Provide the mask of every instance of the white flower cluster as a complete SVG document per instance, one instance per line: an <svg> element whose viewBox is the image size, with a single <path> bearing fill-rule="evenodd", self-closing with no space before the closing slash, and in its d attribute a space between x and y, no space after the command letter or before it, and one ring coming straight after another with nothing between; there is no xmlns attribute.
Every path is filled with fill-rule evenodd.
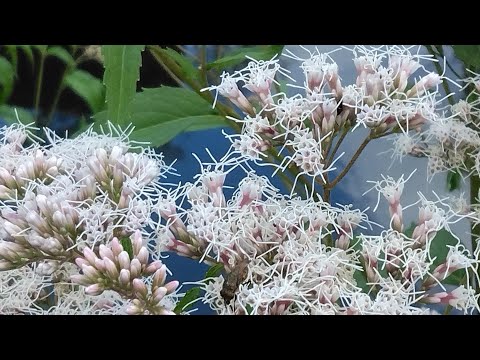
<svg viewBox="0 0 480 360"><path fill-rule="evenodd" d="M160 179L170 170L153 150L128 143L128 134L112 127L104 134L97 134L91 128L74 139L62 139L46 129L46 145L33 134L33 127L14 125L0 130L3 142L0 146L0 266L2 273L0 302L5 302L0 311L9 312L38 313L44 311L55 313L94 311L138 313L171 313L173 302L169 300L167 309L161 299L175 291L178 281L164 285L166 269L158 259L159 253L150 253L147 249L152 229L158 225L153 219L162 190ZM105 289L110 306L98 306L101 297L88 295L100 295ZM151 285L151 296L144 291L146 284ZM84 292L72 283L88 286Z"/></svg>
<svg viewBox="0 0 480 360"><path fill-rule="evenodd" d="M447 256L441 259L434 250L441 240L435 236L442 230L449 231L449 226L463 217L441 202L431 202L420 193L419 219L410 236L401 232L403 225L400 197L407 179L394 180L389 178L376 182L374 188L389 201L392 218L391 227L377 236L363 235L357 231L372 224L365 213L350 206L334 206L313 197L302 198L283 195L266 179L249 170L230 198L226 199L224 192L224 182L228 173L234 169L219 164L213 170L208 164L194 184L187 183L183 189L183 210L176 207L174 198L166 199L163 206L170 211L161 214L170 228L160 233L163 238L164 250L174 251L181 255L219 265L224 268L224 273L200 283L205 292L202 300L219 314L428 314L432 311L425 304L438 303L450 305L467 313L478 309L477 296L473 291L470 275L476 272L479 254L473 255L460 245L451 246ZM464 285L447 292L442 282L458 269L465 275Z"/></svg>
<svg viewBox="0 0 480 360"><path fill-rule="evenodd" d="M240 134L229 136L235 149L242 155L258 161L266 157L269 150L279 147L284 156L281 164L275 164L282 170L295 165L299 174L321 179L325 183L325 174L336 169L334 165L338 157L328 156L335 136L361 125L371 130L370 139L401 132L406 134L411 130L419 130L425 123L436 122L439 116L436 111L437 104L438 86L442 81L442 77L434 72L424 72L419 77L413 78L414 74L423 68L419 61L430 58L411 53L408 47L383 47L369 48L358 46L352 49L357 75L355 83L350 85L342 85L338 66L329 54L310 52L308 58L302 58L291 53L285 55L301 62L300 66L306 79L303 86L293 86L304 90L304 95L287 96L283 91L274 93L273 84L279 85L278 75L289 76L275 58L269 61L257 61L253 59L245 68L232 74L224 73L220 84L203 90L215 90L244 112L245 119L230 118L243 126ZM258 102L250 101L251 97L247 97L247 91L253 93Z"/></svg>

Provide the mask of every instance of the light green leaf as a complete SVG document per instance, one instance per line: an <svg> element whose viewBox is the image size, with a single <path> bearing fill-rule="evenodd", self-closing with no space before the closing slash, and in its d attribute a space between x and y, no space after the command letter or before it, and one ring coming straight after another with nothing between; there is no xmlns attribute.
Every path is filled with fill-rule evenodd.
<svg viewBox="0 0 480 360"><path fill-rule="evenodd" d="M73 65L75 61L70 53L64 48L60 46L52 46L54 47L49 47L46 52L47 56L52 56L57 58L62 61L67 65Z"/></svg>
<svg viewBox="0 0 480 360"><path fill-rule="evenodd" d="M0 103L3 103L7 101L13 89L14 82L15 70L11 63L4 57L0 57Z"/></svg>
<svg viewBox="0 0 480 360"><path fill-rule="evenodd" d="M109 120L115 124L125 125L129 123L131 119L131 113L130 104L136 92L136 84L139 79L139 70L141 63L141 53L145 46L143 45L105 45L101 47L104 58L105 73L103 81L106 87L106 97L108 116Z"/></svg>
<svg viewBox="0 0 480 360"><path fill-rule="evenodd" d="M199 296L201 291L201 287L193 287L186 292L184 296L177 304L174 310L175 313L178 314L189 309L194 304L191 302L194 302ZM192 303L192 304L189 305L189 303Z"/></svg>
<svg viewBox="0 0 480 360"><path fill-rule="evenodd" d="M132 260L134 258L133 251L132 243L130 237L126 236L128 237L123 237L120 239L120 243L125 251L126 251L129 256L129 258Z"/></svg>
<svg viewBox="0 0 480 360"><path fill-rule="evenodd" d="M94 113L98 112L104 108L105 102L105 89L100 79L95 77L86 71L77 69L69 73L65 78L65 85L70 88L83 99L84 99Z"/></svg>
<svg viewBox="0 0 480 360"><path fill-rule="evenodd" d="M6 105L0 105L0 118L9 124L17 123L19 122L25 124L30 124L35 122L33 114L29 111L23 108ZM18 121L17 119L17 115L15 112L15 108L18 114Z"/></svg>
<svg viewBox="0 0 480 360"><path fill-rule="evenodd" d="M241 63L248 60L245 56L248 56L257 60L270 60L273 56L277 54L281 54L283 50L284 45L269 45L267 46L262 46L248 47L242 48L233 52L226 56L208 64L207 65L207 69L211 69L213 68L221 70Z"/></svg>

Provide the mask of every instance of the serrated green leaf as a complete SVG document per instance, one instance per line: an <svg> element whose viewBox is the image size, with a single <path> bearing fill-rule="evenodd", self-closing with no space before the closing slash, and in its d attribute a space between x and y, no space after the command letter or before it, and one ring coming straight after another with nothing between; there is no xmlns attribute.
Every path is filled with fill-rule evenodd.
<svg viewBox="0 0 480 360"><path fill-rule="evenodd" d="M204 278L209 280L205 281L208 283L214 280L212 278L218 277L221 273L224 267L225 266L221 263L218 264L216 264L210 267L205 274Z"/></svg>
<svg viewBox="0 0 480 360"><path fill-rule="evenodd" d="M19 122L23 124L30 124L35 122L33 114L29 111L23 108L19 107L15 107L7 105L0 105L0 118L9 124L13 124ZM16 108L17 113L14 112ZM18 114L18 121L17 118L17 114Z"/></svg>
<svg viewBox="0 0 480 360"><path fill-rule="evenodd" d="M13 89L15 73L15 70L11 63L4 57L0 57L0 103L3 103L7 101Z"/></svg>
<svg viewBox="0 0 480 360"><path fill-rule="evenodd" d="M480 67L480 45L452 45L456 56L463 62L467 68L475 69Z"/></svg>
<svg viewBox="0 0 480 360"><path fill-rule="evenodd" d="M180 314L181 312L186 311L193 305L192 301L193 302L198 298L201 292L201 288L199 287L193 287L186 292L184 296L177 304L174 310L175 314Z"/></svg>
<svg viewBox="0 0 480 360"><path fill-rule="evenodd" d="M47 56L52 56L57 58L62 61L67 65L73 65L75 61L70 53L64 48L60 46L52 46L54 47L49 47L46 52Z"/></svg>
<svg viewBox="0 0 480 360"><path fill-rule="evenodd" d="M129 123L131 119L131 113L130 104L136 92L136 84L139 79L139 69L141 65L141 53L145 46L143 45L105 45L101 47L104 60L105 71L103 81L106 87L106 99L108 115L109 120L115 124L125 125Z"/></svg>
<svg viewBox="0 0 480 360"><path fill-rule="evenodd" d="M151 49L151 51L161 57L167 57L175 62L180 68L182 72L182 76L179 77L186 79L189 79L193 81L197 81L200 77L200 70L194 66L192 60L185 56L170 48L154 48L156 49Z"/></svg>
<svg viewBox="0 0 480 360"><path fill-rule="evenodd" d="M133 250L132 243L130 237L123 237L120 239L120 243L125 251L128 253L130 259L132 260L133 258Z"/></svg>
<svg viewBox="0 0 480 360"><path fill-rule="evenodd" d="M86 102L94 113L98 112L105 106L105 89L100 79L95 77L86 71L77 69L69 73L65 78L65 85L70 88Z"/></svg>
<svg viewBox="0 0 480 360"><path fill-rule="evenodd" d="M210 103L194 92L183 88L165 87L148 89L136 94L131 104L132 124L136 127L132 134L132 139L140 141L149 141L154 146L159 146L164 144L183 131L193 131L215 127L229 125L224 117L219 115L217 111L212 108ZM97 129L100 124L105 124L108 119L108 113L102 112L94 116Z"/></svg>
<svg viewBox="0 0 480 360"><path fill-rule="evenodd" d="M247 60L246 55L257 60L270 60L274 55L279 54L283 51L284 45L270 45L266 46L247 47L237 50L222 58L218 59L206 65L208 70L214 68L219 70L239 64Z"/></svg>
<svg viewBox="0 0 480 360"><path fill-rule="evenodd" d="M449 171L447 175L447 188L450 192L460 188L461 186L461 175L456 171Z"/></svg>

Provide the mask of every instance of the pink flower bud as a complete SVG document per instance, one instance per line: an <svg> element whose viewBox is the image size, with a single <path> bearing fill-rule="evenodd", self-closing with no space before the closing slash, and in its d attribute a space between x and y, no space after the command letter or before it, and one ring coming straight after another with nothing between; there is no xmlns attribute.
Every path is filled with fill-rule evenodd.
<svg viewBox="0 0 480 360"><path fill-rule="evenodd" d="M138 259L137 260L136 258L132 260L130 266L131 277L134 278L138 278L140 275L142 271L141 266L141 264Z"/></svg>
<svg viewBox="0 0 480 360"><path fill-rule="evenodd" d="M125 286L129 284L130 282L130 271L125 269L123 269L120 271L119 280L120 284L123 286Z"/></svg>
<svg viewBox="0 0 480 360"><path fill-rule="evenodd" d="M124 251L123 247L118 240L118 238L114 237L111 242L111 249L114 255L117 256L123 251Z"/></svg>
<svg viewBox="0 0 480 360"><path fill-rule="evenodd" d="M165 281L166 277L166 269L167 269L165 265L162 265L155 273L153 276L152 287L152 288L156 288L163 285Z"/></svg>
<svg viewBox="0 0 480 360"><path fill-rule="evenodd" d="M165 284L164 288L167 290L167 294L171 294L172 293L176 290L179 285L179 282L175 280L176 281L170 281L169 283Z"/></svg>
<svg viewBox="0 0 480 360"><path fill-rule="evenodd" d="M126 251L122 251L118 256L118 262L121 268L129 270L130 268L130 259L128 254Z"/></svg>
<svg viewBox="0 0 480 360"><path fill-rule="evenodd" d="M101 294L104 290L103 286L100 284L97 283L89 286L85 289L85 293L92 296L96 296Z"/></svg>
<svg viewBox="0 0 480 360"><path fill-rule="evenodd" d="M153 294L152 293L154 299L156 303L159 303L164 297L167 293L167 289L164 287L160 287L156 289Z"/></svg>
<svg viewBox="0 0 480 360"><path fill-rule="evenodd" d="M162 267L162 263L160 260L156 260L151 263L145 268L144 273L147 275L155 273L158 270Z"/></svg>
<svg viewBox="0 0 480 360"><path fill-rule="evenodd" d="M148 263L149 255L148 250L144 247L142 247L136 256L138 260L139 260L141 264L145 265Z"/></svg>
<svg viewBox="0 0 480 360"><path fill-rule="evenodd" d="M106 271L108 275L111 279L117 279L119 275L119 272L116 265L111 259L107 257L103 259L105 264Z"/></svg>
<svg viewBox="0 0 480 360"><path fill-rule="evenodd" d="M113 261L115 260L115 256L111 249L102 244L99 248L99 253L102 259L108 258Z"/></svg>
<svg viewBox="0 0 480 360"><path fill-rule="evenodd" d="M148 290L147 287L144 282L140 279L134 279L132 283L133 285L133 287L138 296L142 298L146 298L148 294Z"/></svg>

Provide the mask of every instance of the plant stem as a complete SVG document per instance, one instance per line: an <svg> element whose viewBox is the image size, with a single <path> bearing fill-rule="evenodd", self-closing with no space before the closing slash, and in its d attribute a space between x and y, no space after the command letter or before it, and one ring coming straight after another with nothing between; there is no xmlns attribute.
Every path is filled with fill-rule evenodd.
<svg viewBox="0 0 480 360"><path fill-rule="evenodd" d="M364 140L353 156L352 158L342 171L332 182L324 186L330 189L332 188L343 178L353 165L360 155L372 138L373 138L371 134L369 134Z"/></svg>
<svg viewBox="0 0 480 360"><path fill-rule="evenodd" d="M477 198L480 187L480 176L473 174L470 178L470 204L477 204ZM477 247L478 243L478 239L480 238L480 226L475 226L473 222L471 222L471 238L472 254ZM476 293L480 292L480 284L475 284L476 288ZM480 266L477 272L480 277Z"/></svg>
<svg viewBox="0 0 480 360"><path fill-rule="evenodd" d="M35 112L36 126L41 127L39 111L40 103L41 91L43 79L44 65L46 57L46 56L43 51L41 52L40 53L40 62L39 71L37 77L37 81L35 93L35 103L34 101Z"/></svg>
<svg viewBox="0 0 480 360"><path fill-rule="evenodd" d="M340 137L337 141L335 145L328 158L325 166L328 168L328 167L332 162L334 158L334 157L340 146L346 136L348 132L348 130L346 129L344 129Z"/></svg>
<svg viewBox="0 0 480 360"><path fill-rule="evenodd" d="M424 45L427 49L429 53L433 55L436 59L437 54L431 45ZM434 62L434 65L436 70L438 74L439 75L443 73L443 70L439 63L440 62ZM447 95L451 94L448 84L446 81L442 81L442 85ZM454 104L454 100L453 97L449 96L448 98L448 102L452 105Z"/></svg>

